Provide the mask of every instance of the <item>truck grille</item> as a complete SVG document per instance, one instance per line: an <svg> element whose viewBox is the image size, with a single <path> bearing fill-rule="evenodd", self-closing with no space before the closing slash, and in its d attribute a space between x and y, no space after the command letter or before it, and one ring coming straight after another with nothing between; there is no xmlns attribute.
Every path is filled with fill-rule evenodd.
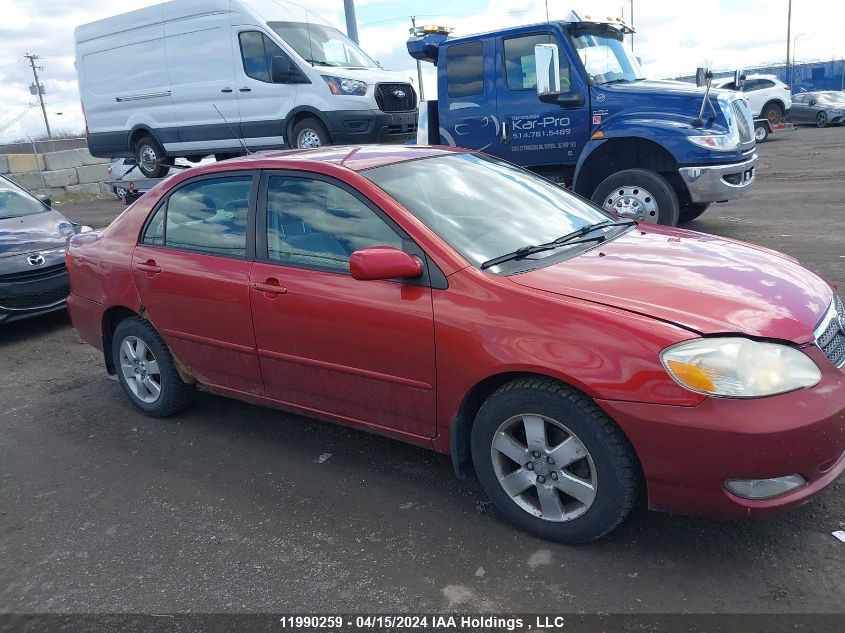
<svg viewBox="0 0 845 633"><path fill-rule="evenodd" d="M816 343L826 356L833 362L836 367L845 367L845 308L841 299L837 295L831 307L816 330Z"/></svg>
<svg viewBox="0 0 845 633"><path fill-rule="evenodd" d="M375 92L375 96L378 107L385 112L407 112L414 111L417 106L415 91L411 85L406 83L382 83L376 85Z"/></svg>
<svg viewBox="0 0 845 633"><path fill-rule="evenodd" d="M754 133L753 128L749 123L749 118L747 108L744 101L737 99L732 102L733 115L736 120L740 136L740 143L743 145L754 141Z"/></svg>

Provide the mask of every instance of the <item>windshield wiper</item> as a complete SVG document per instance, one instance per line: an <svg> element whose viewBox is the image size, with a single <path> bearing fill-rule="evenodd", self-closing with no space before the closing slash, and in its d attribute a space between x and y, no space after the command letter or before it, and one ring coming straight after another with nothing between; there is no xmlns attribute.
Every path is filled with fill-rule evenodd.
<svg viewBox="0 0 845 633"><path fill-rule="evenodd" d="M614 79L603 82L599 85L606 85L618 83L630 83L636 80L634 80L629 79L625 78L616 78L618 79Z"/></svg>
<svg viewBox="0 0 845 633"><path fill-rule="evenodd" d="M480 267L483 270L490 268L511 260L521 259L533 254L556 249L562 246L596 241L600 242L606 239L604 233L591 237L585 237L590 233L596 230L616 226L624 226L636 224L634 220L626 219L618 221L607 220L586 226L564 235L550 242L541 244L524 246L514 251L483 262Z"/></svg>

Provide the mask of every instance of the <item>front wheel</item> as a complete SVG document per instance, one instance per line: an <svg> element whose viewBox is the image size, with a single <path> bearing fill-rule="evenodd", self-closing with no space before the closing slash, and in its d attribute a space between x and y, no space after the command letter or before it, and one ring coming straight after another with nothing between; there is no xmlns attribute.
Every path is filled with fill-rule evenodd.
<svg viewBox="0 0 845 633"><path fill-rule="evenodd" d="M160 335L145 319L135 316L122 321L115 330L112 343L112 358L119 382L132 403L150 417L167 417L183 409L190 403L195 391L193 386L182 381L178 373L173 357Z"/></svg>
<svg viewBox="0 0 845 633"><path fill-rule="evenodd" d="M331 145L331 141L328 132L321 122L314 118L306 118L294 125L292 131L292 147L300 149L308 149Z"/></svg>
<svg viewBox="0 0 845 633"><path fill-rule="evenodd" d="M614 529L627 515L636 500L639 479L633 450L617 426L585 395L568 386L544 378L525 378L508 383L491 395L481 408L473 425L471 443L473 463L480 482L500 513L522 529L542 538L567 543L585 543L599 538Z"/></svg>
<svg viewBox="0 0 845 633"><path fill-rule="evenodd" d="M685 223L690 222L696 219L708 209L711 203L687 203L681 207L679 214L679 223Z"/></svg>
<svg viewBox="0 0 845 633"><path fill-rule="evenodd" d="M755 126L755 141L758 143L762 143L766 141L769 135L768 126L764 124L760 123Z"/></svg>
<svg viewBox="0 0 845 633"><path fill-rule="evenodd" d="M828 123L827 116L825 112L819 112L816 118L816 124L818 128L823 128L827 127Z"/></svg>
<svg viewBox="0 0 845 633"><path fill-rule="evenodd" d="M658 173L642 169L629 169L614 173L598 185L591 198L594 203L622 217L644 222L672 226L677 224L679 216L679 202L674 190L668 181Z"/></svg>

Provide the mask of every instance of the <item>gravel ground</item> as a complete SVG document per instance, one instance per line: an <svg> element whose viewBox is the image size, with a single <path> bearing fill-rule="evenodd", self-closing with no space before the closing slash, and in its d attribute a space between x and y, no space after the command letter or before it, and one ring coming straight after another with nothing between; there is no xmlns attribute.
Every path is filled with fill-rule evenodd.
<svg viewBox="0 0 845 633"><path fill-rule="evenodd" d="M81 343L64 313L0 328L0 612L337 611L461 611L654 613L658 612L845 613L845 546L829 534L845 526L845 481L840 481L802 509L761 523L723 523L652 513L639 506L616 532L591 546L569 547L543 542L509 527L487 503L476 481L456 481L448 458L382 438L205 394L185 413L164 422L146 418L130 406L116 381L108 379L97 351ZM845 177L845 129L804 129L760 146L760 179L748 199L710 208L691 228L754 242L790 253L838 284L845 284ZM115 200L60 207L71 219L101 227L123 209Z"/></svg>

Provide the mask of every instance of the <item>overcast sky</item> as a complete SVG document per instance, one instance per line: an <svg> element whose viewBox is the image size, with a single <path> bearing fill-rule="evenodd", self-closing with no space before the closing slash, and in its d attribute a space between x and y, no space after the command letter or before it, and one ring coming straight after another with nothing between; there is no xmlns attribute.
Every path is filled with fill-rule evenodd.
<svg viewBox="0 0 845 633"><path fill-rule="evenodd" d="M0 84L3 96L0 106L0 140L45 133L40 107L31 108L18 122L7 125L36 101L29 91L33 73L23 55L29 52L43 56L41 78L46 90L47 110L53 129L80 130L84 129L74 70L73 31L75 26L121 12L155 4L160 0L0 0ZM652 79L693 73L697 66L708 64L718 71L784 61L786 52L787 0L723 0L707 3L695 3L678 0L634 0L635 53L641 57L646 75ZM387 68L415 73L414 65L405 48L411 15L417 15L420 23L442 23L455 27L459 35L546 20L544 0L356 0L361 46ZM797 40L797 60L845 58L845 40L841 32L845 11L845 0L793 0L792 36ZM572 8L595 16L618 15L624 9L626 19L631 17L629 0L591 0L584 2L548 0L550 19L563 18ZM339 26L343 26L343 0L302 0L308 6ZM433 97L433 68L426 63L426 98Z"/></svg>

